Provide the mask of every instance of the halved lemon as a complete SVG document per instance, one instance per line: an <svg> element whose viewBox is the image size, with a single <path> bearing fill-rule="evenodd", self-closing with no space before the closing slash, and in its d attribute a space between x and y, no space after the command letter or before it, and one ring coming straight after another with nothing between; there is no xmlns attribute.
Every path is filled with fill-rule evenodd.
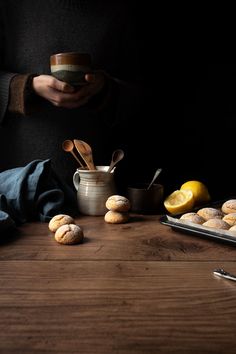
<svg viewBox="0 0 236 354"><path fill-rule="evenodd" d="M168 212L172 214L175 214L189 211L193 208L194 204L194 199L193 192L190 190L176 190L167 197L164 201L164 205Z"/></svg>
<svg viewBox="0 0 236 354"><path fill-rule="evenodd" d="M208 189L205 184L200 181L194 180L193 180L185 182L181 187L180 190L190 190L194 193L193 194L195 200L195 204L199 204L210 201L211 198L209 193Z"/></svg>

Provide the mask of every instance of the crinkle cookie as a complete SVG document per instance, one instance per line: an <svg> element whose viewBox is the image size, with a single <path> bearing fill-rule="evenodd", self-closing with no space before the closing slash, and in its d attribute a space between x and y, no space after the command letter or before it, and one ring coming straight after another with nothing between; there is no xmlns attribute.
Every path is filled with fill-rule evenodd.
<svg viewBox="0 0 236 354"><path fill-rule="evenodd" d="M223 204L221 210L222 208L223 213L227 214L232 213L236 213L236 199L231 199L229 200L224 203Z"/></svg>
<svg viewBox="0 0 236 354"><path fill-rule="evenodd" d="M207 207L203 208L202 208L197 211L197 214L203 218L206 221L210 219L222 219L224 215L221 211L215 208Z"/></svg>
<svg viewBox="0 0 236 354"><path fill-rule="evenodd" d="M104 220L108 223L116 224L123 223L127 222L129 219L129 213L122 213L114 211L108 211L105 215Z"/></svg>
<svg viewBox="0 0 236 354"><path fill-rule="evenodd" d="M55 234L55 240L60 243L66 245L68 245L80 243L83 241L84 235L82 228L80 226L73 224L65 224L67 225L63 225L58 228Z"/></svg>
<svg viewBox="0 0 236 354"><path fill-rule="evenodd" d="M75 223L74 219L70 216L65 214L57 214L59 215L55 215L50 221L48 226L50 231L55 232L61 226L67 224L73 224Z"/></svg>
<svg viewBox="0 0 236 354"><path fill-rule="evenodd" d="M184 220L189 221L193 223L199 224L203 224L205 221L201 216L194 212L191 212L183 214L180 218L180 220Z"/></svg>
<svg viewBox="0 0 236 354"><path fill-rule="evenodd" d="M221 219L210 219L208 220L204 223L201 225L206 226L211 228L220 229L228 230L230 226L226 222Z"/></svg>
<svg viewBox="0 0 236 354"><path fill-rule="evenodd" d="M113 195L109 197L106 202L106 208L109 210L117 212L128 212L130 208L131 207L130 202L126 197L118 195Z"/></svg>
<svg viewBox="0 0 236 354"><path fill-rule="evenodd" d="M226 214L223 218L222 220L223 220L229 224L231 226L235 225L236 223L236 213L228 213L230 214Z"/></svg>

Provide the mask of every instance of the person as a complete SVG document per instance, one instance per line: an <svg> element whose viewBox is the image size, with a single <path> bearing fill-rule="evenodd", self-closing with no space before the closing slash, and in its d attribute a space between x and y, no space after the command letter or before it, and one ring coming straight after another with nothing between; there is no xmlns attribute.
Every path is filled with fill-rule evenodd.
<svg viewBox="0 0 236 354"><path fill-rule="evenodd" d="M50 0L41 2L4 0L0 0L0 148L2 152L0 159L0 171L24 165L36 159L51 159L53 169L64 181L72 186L72 176L78 166L73 157L62 150L62 142L67 139L80 139L90 144L93 150L95 165L105 165L110 163L112 151L117 148L123 148L125 152L124 166L128 166L133 147L129 149L133 141L131 137L134 122L138 122L142 114L145 100L148 95L144 88L146 58L143 41L144 37L138 25L140 13L134 2L119 1L61 0ZM53 77L50 72L50 55L61 52L85 52L91 54L93 71L84 78L88 83L79 90Z"/></svg>

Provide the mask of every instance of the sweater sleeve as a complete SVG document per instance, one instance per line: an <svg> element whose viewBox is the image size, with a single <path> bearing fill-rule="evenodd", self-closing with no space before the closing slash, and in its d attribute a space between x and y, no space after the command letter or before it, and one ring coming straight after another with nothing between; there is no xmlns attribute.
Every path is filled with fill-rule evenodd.
<svg viewBox="0 0 236 354"><path fill-rule="evenodd" d="M31 74L25 74L23 75L19 74L12 78L12 80L10 86L8 109L11 112L20 114L25 115L27 115L33 111L34 107L35 100L34 97L35 97L34 93L32 89L32 79L37 75Z"/></svg>
<svg viewBox="0 0 236 354"><path fill-rule="evenodd" d="M12 78L17 74L0 71L0 123L2 122L8 105L9 100L10 86L10 85Z"/></svg>

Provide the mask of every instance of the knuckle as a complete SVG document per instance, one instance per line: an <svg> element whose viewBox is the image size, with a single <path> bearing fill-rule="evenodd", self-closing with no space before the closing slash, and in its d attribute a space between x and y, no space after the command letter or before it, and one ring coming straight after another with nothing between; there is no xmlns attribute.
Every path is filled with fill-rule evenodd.
<svg viewBox="0 0 236 354"><path fill-rule="evenodd" d="M54 99L54 103L55 102L57 106L61 106L63 104L63 100L61 96L58 94L59 95L55 95L53 99Z"/></svg>

